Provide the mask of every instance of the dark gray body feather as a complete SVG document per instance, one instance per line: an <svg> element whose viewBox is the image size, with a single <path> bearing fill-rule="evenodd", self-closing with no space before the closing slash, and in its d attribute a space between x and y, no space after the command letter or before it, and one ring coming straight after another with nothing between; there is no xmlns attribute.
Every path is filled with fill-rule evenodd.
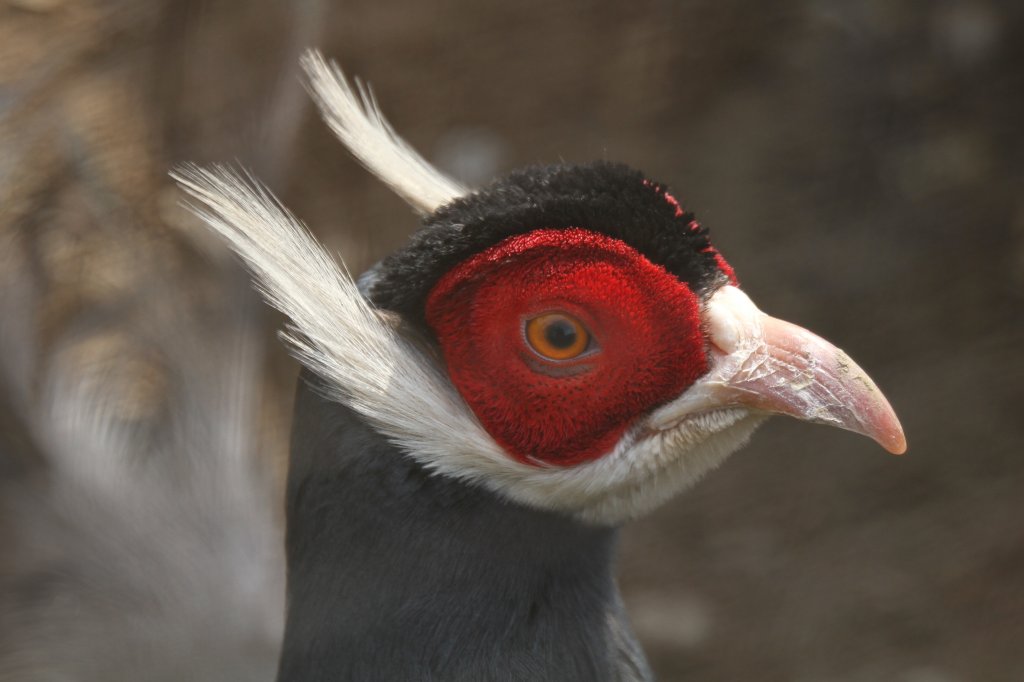
<svg viewBox="0 0 1024 682"><path fill-rule="evenodd" d="M301 381L296 406L288 496L288 616L279 677L280 682L402 680L488 681L507 680L609 681L650 679L648 669L625 618L612 572L617 532L510 503L483 489L428 474L340 405L327 400L305 382L315 380L307 373Z"/></svg>

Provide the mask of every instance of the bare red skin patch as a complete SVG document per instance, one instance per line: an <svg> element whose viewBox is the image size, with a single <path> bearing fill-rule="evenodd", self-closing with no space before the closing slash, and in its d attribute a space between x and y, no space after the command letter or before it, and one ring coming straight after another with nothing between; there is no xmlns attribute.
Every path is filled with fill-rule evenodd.
<svg viewBox="0 0 1024 682"><path fill-rule="evenodd" d="M429 294L425 317L439 340L452 382L491 436L514 457L524 462L568 466L598 458L609 451L635 418L678 396L708 369L700 323L698 298L687 285L620 240L576 228L535 231L510 238L462 262L442 278ZM551 311L563 311L581 321L593 336L588 350L570 361L550 361L530 349L523 332L526 320Z"/></svg>

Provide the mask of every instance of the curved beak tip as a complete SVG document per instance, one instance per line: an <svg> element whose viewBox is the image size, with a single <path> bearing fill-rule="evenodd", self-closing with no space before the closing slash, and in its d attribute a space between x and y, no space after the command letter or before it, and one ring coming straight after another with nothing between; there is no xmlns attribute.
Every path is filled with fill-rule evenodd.
<svg viewBox="0 0 1024 682"><path fill-rule="evenodd" d="M900 424L897 420L893 429L886 433L881 435L876 439L878 443L892 455L904 455L908 447L905 435Z"/></svg>
<svg viewBox="0 0 1024 682"><path fill-rule="evenodd" d="M849 394L851 411L843 415L850 420L840 425L873 439L888 452L894 455L903 455L907 449L907 443L904 431L900 422L889 402L870 379L849 360L850 365L857 370L856 376L861 377L853 388L861 388L862 392Z"/></svg>
<svg viewBox="0 0 1024 682"><path fill-rule="evenodd" d="M830 418L831 424L871 438L892 455L903 455L907 449L907 443L904 431L897 416L888 401L866 374L843 354L846 361L842 366L854 370L844 374L844 378L853 377L853 381L841 383L833 383L827 380L833 377L824 376L822 381L832 394L839 393L838 388L847 388L843 403L830 405L826 411Z"/></svg>

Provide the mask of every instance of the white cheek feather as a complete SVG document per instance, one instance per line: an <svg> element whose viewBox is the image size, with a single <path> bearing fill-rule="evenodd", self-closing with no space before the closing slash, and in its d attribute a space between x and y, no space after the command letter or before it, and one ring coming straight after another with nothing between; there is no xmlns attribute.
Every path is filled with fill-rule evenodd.
<svg viewBox="0 0 1024 682"><path fill-rule="evenodd" d="M644 513L693 482L745 442L760 420L739 409L706 414L668 426L643 422L626 434L608 455L570 468L526 465L510 456L487 434L438 365L397 332L362 295L346 270L325 251L306 228L255 180L224 167L205 169L190 165L179 169L172 175L198 203L191 208L215 230L247 264L266 300L292 320L284 336L301 362L329 383L330 397L357 411L381 434L433 472L479 484L516 501L536 507L567 512L594 523L615 523ZM337 66L329 66L313 51L303 60L312 88L325 118L338 136L359 160L421 212L428 212L468 191L433 168L395 134L364 87L354 93Z"/></svg>
<svg viewBox="0 0 1024 682"><path fill-rule="evenodd" d="M678 426L633 440L628 433L613 452L589 465L605 465L604 479L617 483L602 495L586 502L576 514L579 518L596 523L611 524L645 515L680 492L692 486L746 443L759 425L766 419L765 415L750 413L742 409L729 409L694 416Z"/></svg>
<svg viewBox="0 0 1024 682"><path fill-rule="evenodd" d="M266 301L292 319L284 336L302 363L330 383L333 397L361 413L375 428L406 450L423 456L427 463L438 463L437 469L444 470L445 452L473 452L483 459L508 459L479 425L436 365L393 330L381 314L360 294L353 279L331 258L301 223L285 209L263 187L222 166L208 169L185 165L173 174L182 187L200 203L191 208L229 243L250 268Z"/></svg>

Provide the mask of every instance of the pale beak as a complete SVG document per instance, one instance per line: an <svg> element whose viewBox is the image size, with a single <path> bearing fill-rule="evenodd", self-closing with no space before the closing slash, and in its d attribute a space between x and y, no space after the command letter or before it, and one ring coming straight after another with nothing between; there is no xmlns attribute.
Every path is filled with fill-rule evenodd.
<svg viewBox="0 0 1024 682"><path fill-rule="evenodd" d="M703 316L711 346L710 371L688 390L685 409L691 413L731 407L743 407L757 411L788 415L802 420L832 425L871 437L890 453L903 454L907 447L903 430L889 403L866 373L841 350L805 329L762 313L745 294L735 286L724 286L708 300ZM676 403L673 412L684 406Z"/></svg>

